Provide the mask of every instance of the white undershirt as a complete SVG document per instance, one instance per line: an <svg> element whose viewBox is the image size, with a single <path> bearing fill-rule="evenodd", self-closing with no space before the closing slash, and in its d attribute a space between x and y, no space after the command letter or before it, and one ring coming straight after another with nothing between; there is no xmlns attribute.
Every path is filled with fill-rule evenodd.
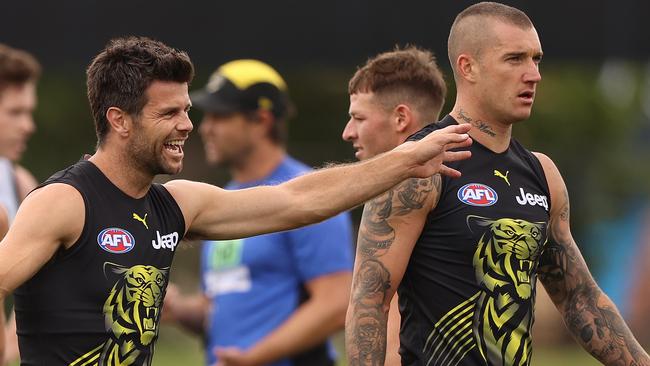
<svg viewBox="0 0 650 366"><path fill-rule="evenodd" d="M18 208L18 206L15 177L13 164L7 158L0 158L0 203L7 211L10 223L12 222Z"/></svg>

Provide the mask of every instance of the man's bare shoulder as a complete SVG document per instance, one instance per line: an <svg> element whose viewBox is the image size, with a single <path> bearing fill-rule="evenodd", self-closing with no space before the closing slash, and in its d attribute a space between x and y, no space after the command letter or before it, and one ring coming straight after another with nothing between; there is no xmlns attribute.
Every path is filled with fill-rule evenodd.
<svg viewBox="0 0 650 366"><path fill-rule="evenodd" d="M22 233L33 233L33 237L44 237L54 241L59 242L66 246L70 245L76 241L80 235L85 222L85 205L84 200L80 192L72 186L64 183L52 183L33 191L22 203L13 222L10 232L14 231Z"/></svg>
<svg viewBox="0 0 650 366"><path fill-rule="evenodd" d="M539 152L532 152L539 161L543 169L549 184L549 188L554 189L559 184L563 185L563 180L560 172L556 165L550 157L543 153Z"/></svg>
<svg viewBox="0 0 650 366"><path fill-rule="evenodd" d="M538 159L544 170L546 174L551 173L559 174L559 171L556 165L550 157L544 153L532 151L531 153Z"/></svg>
<svg viewBox="0 0 650 366"><path fill-rule="evenodd" d="M52 183L39 188L33 191L23 202L19 211L24 209L33 214L37 211L49 211L50 214L56 212L56 216L67 215L72 215L76 217L84 214L85 210L84 200L80 192L74 187L65 183Z"/></svg>

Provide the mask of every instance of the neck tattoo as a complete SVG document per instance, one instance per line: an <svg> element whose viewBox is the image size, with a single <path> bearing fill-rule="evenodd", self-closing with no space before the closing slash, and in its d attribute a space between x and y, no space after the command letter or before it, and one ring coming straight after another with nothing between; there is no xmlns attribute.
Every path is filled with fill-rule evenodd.
<svg viewBox="0 0 650 366"><path fill-rule="evenodd" d="M458 110L458 118L466 122L466 123L470 123L473 127L475 127L480 131L492 137L496 137L496 134L489 125L482 121L476 120L474 120L466 115L462 108Z"/></svg>

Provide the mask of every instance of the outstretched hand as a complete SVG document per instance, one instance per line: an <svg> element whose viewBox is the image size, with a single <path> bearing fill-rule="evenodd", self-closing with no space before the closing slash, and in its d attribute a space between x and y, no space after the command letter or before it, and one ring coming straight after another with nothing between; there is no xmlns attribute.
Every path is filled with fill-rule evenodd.
<svg viewBox="0 0 650 366"><path fill-rule="evenodd" d="M449 150L460 148L468 147L472 144L472 140L467 133L472 126L468 124L460 124L446 127L435 131L429 134L419 141L412 142L407 142L399 146L395 150L406 151L413 160L413 167L412 176L422 178L429 177L438 173L452 177L458 177L462 174L457 170L448 167L443 163L467 159L472 156L469 150L453 151Z"/></svg>

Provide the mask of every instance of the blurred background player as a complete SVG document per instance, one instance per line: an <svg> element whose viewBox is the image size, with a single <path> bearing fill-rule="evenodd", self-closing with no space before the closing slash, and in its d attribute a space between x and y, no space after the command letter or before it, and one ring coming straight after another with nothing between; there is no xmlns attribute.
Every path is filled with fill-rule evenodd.
<svg viewBox="0 0 650 366"><path fill-rule="evenodd" d="M0 43L0 132L0 187L0 205L4 208L8 224L12 221L20 203L29 192L36 187L37 183L31 173L18 164L26 148L28 140L35 130L35 126L32 115L36 104L36 83L41 71L41 67L34 57L25 51L15 49ZM12 316L6 330L6 345L5 360L0 362L10 362L18 358L18 350L15 323ZM0 230L0 238L5 234Z"/></svg>
<svg viewBox="0 0 650 366"><path fill-rule="evenodd" d="M230 365L318 366L335 364L327 338L342 328L350 290L352 261L350 220L346 213L319 224L295 230L236 240L213 242L202 247L201 264L203 294L182 299L175 288L170 288L166 297L164 314L166 318L197 334L205 336L207 364ZM309 167L289 156L286 151L286 122L293 112L284 79L270 66L255 60L236 60L223 65L213 74L205 88L190 95L194 106L205 112L199 131L203 141L207 162L228 168L232 178L226 189L239 189L262 185L278 184L309 171Z"/></svg>
<svg viewBox="0 0 650 366"><path fill-rule="evenodd" d="M40 73L40 66L33 56L24 51L15 49L0 43L0 128L1 132L0 137L0 201L7 209L10 221L15 215L19 202L36 186L36 181L30 173L18 164L25 150L29 138L35 130L35 126L32 115L36 104L36 83Z"/></svg>
<svg viewBox="0 0 650 366"><path fill-rule="evenodd" d="M368 60L354 75L349 82L348 92L350 97L349 119L341 137L352 144L358 159L366 159L390 150L402 143L411 135L418 131L428 123L437 121L444 103L446 91L445 81L433 55L430 51L411 46L382 53ZM397 297L395 293L390 306L387 334L387 347L385 364L391 366L401 364L398 352L399 346L399 330L400 318Z"/></svg>

